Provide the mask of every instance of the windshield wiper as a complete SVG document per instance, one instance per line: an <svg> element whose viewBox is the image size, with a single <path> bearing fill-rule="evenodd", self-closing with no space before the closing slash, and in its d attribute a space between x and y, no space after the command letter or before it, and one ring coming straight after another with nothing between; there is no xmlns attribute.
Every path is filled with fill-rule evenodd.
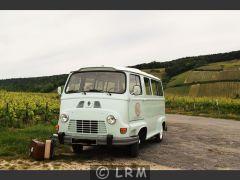
<svg viewBox="0 0 240 180"><path fill-rule="evenodd" d="M99 92L106 93L111 96L111 92L102 90L94 89L92 89L88 91L84 91L87 92Z"/></svg>
<svg viewBox="0 0 240 180"><path fill-rule="evenodd" d="M80 91L74 90L71 90L67 91L67 93L78 93Z"/></svg>
<svg viewBox="0 0 240 180"><path fill-rule="evenodd" d="M106 94L111 96L112 95L110 91L103 91L103 92L108 93Z"/></svg>
<svg viewBox="0 0 240 180"><path fill-rule="evenodd" d="M66 92L69 93L84 93L82 94L86 95L86 91L72 90Z"/></svg>
<svg viewBox="0 0 240 180"><path fill-rule="evenodd" d="M87 92L105 92L103 90L93 89L92 89L88 91L84 91Z"/></svg>

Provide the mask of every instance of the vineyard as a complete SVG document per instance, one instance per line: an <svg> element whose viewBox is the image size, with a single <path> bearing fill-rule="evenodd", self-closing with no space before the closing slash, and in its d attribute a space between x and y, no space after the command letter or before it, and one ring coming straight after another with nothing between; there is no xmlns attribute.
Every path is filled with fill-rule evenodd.
<svg viewBox="0 0 240 180"><path fill-rule="evenodd" d="M239 98L240 96L240 82L213 82L211 83L197 84L181 86L173 87L169 88L165 91L167 95L191 96L194 97L210 97L208 98L215 97L222 97Z"/></svg>
<svg viewBox="0 0 240 180"><path fill-rule="evenodd" d="M217 97L236 98L240 97L240 59L226 62L221 62L209 64L208 65L193 69L173 77L167 85L166 92L169 95L181 95L179 96L185 95L195 97Z"/></svg>
<svg viewBox="0 0 240 180"><path fill-rule="evenodd" d="M213 117L231 119L235 119L240 120L240 99L220 98L198 97L197 98L185 96L179 97L181 96L167 96L166 101L166 113L177 113L182 114L199 115Z"/></svg>
<svg viewBox="0 0 240 180"><path fill-rule="evenodd" d="M0 127L14 127L19 128L27 125L40 124L44 122L51 123L56 123L58 119L59 114L59 107L60 101L58 95L53 93L24 93L12 92L0 91ZM166 96L166 109L167 113L176 113L196 115L201 115L217 117L221 118L225 118L240 119L240 99L215 98L203 97L196 98L184 96Z"/></svg>
<svg viewBox="0 0 240 180"><path fill-rule="evenodd" d="M50 122L58 119L59 105L59 95L52 93L45 94L47 93L22 93L14 92L0 91L0 127L21 127L27 125L36 124L44 122Z"/></svg>
<svg viewBox="0 0 240 180"><path fill-rule="evenodd" d="M214 81L225 81L229 80L232 81L236 81L240 80L240 71L192 71L191 74L189 74L184 83L204 82L209 82L209 80Z"/></svg>

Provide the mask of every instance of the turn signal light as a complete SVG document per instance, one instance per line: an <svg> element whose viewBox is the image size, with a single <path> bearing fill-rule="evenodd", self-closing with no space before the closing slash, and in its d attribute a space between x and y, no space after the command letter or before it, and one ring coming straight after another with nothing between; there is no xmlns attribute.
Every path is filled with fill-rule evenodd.
<svg viewBox="0 0 240 180"><path fill-rule="evenodd" d="M56 125L55 128L58 133L59 130L59 125Z"/></svg>
<svg viewBox="0 0 240 180"><path fill-rule="evenodd" d="M120 128L120 133L122 134L126 134L127 130L127 128Z"/></svg>

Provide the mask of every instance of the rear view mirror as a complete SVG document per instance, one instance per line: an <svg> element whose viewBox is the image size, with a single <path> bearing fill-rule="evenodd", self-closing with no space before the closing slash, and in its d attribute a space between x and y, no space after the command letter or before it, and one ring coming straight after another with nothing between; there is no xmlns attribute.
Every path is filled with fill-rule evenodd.
<svg viewBox="0 0 240 180"><path fill-rule="evenodd" d="M57 90L58 94L61 95L62 93L62 87L60 85Z"/></svg>
<svg viewBox="0 0 240 180"><path fill-rule="evenodd" d="M141 89L139 85L135 85L133 88L133 95L140 95L141 93Z"/></svg>

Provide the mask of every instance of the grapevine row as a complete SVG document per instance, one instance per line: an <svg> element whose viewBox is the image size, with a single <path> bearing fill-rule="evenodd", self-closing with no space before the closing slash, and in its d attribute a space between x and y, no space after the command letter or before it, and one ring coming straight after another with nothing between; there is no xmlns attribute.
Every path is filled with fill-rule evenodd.
<svg viewBox="0 0 240 180"><path fill-rule="evenodd" d="M38 123L57 121L59 116L59 112L60 100L58 95L54 93L26 93L12 92L0 91L0 127L6 126L9 127L21 127L26 125L30 125ZM197 98L185 96L166 96L166 113L177 113L199 115L203 114L206 115L214 115L214 117L222 117L238 119L240 120L240 99L221 98L217 98L201 97Z"/></svg>

